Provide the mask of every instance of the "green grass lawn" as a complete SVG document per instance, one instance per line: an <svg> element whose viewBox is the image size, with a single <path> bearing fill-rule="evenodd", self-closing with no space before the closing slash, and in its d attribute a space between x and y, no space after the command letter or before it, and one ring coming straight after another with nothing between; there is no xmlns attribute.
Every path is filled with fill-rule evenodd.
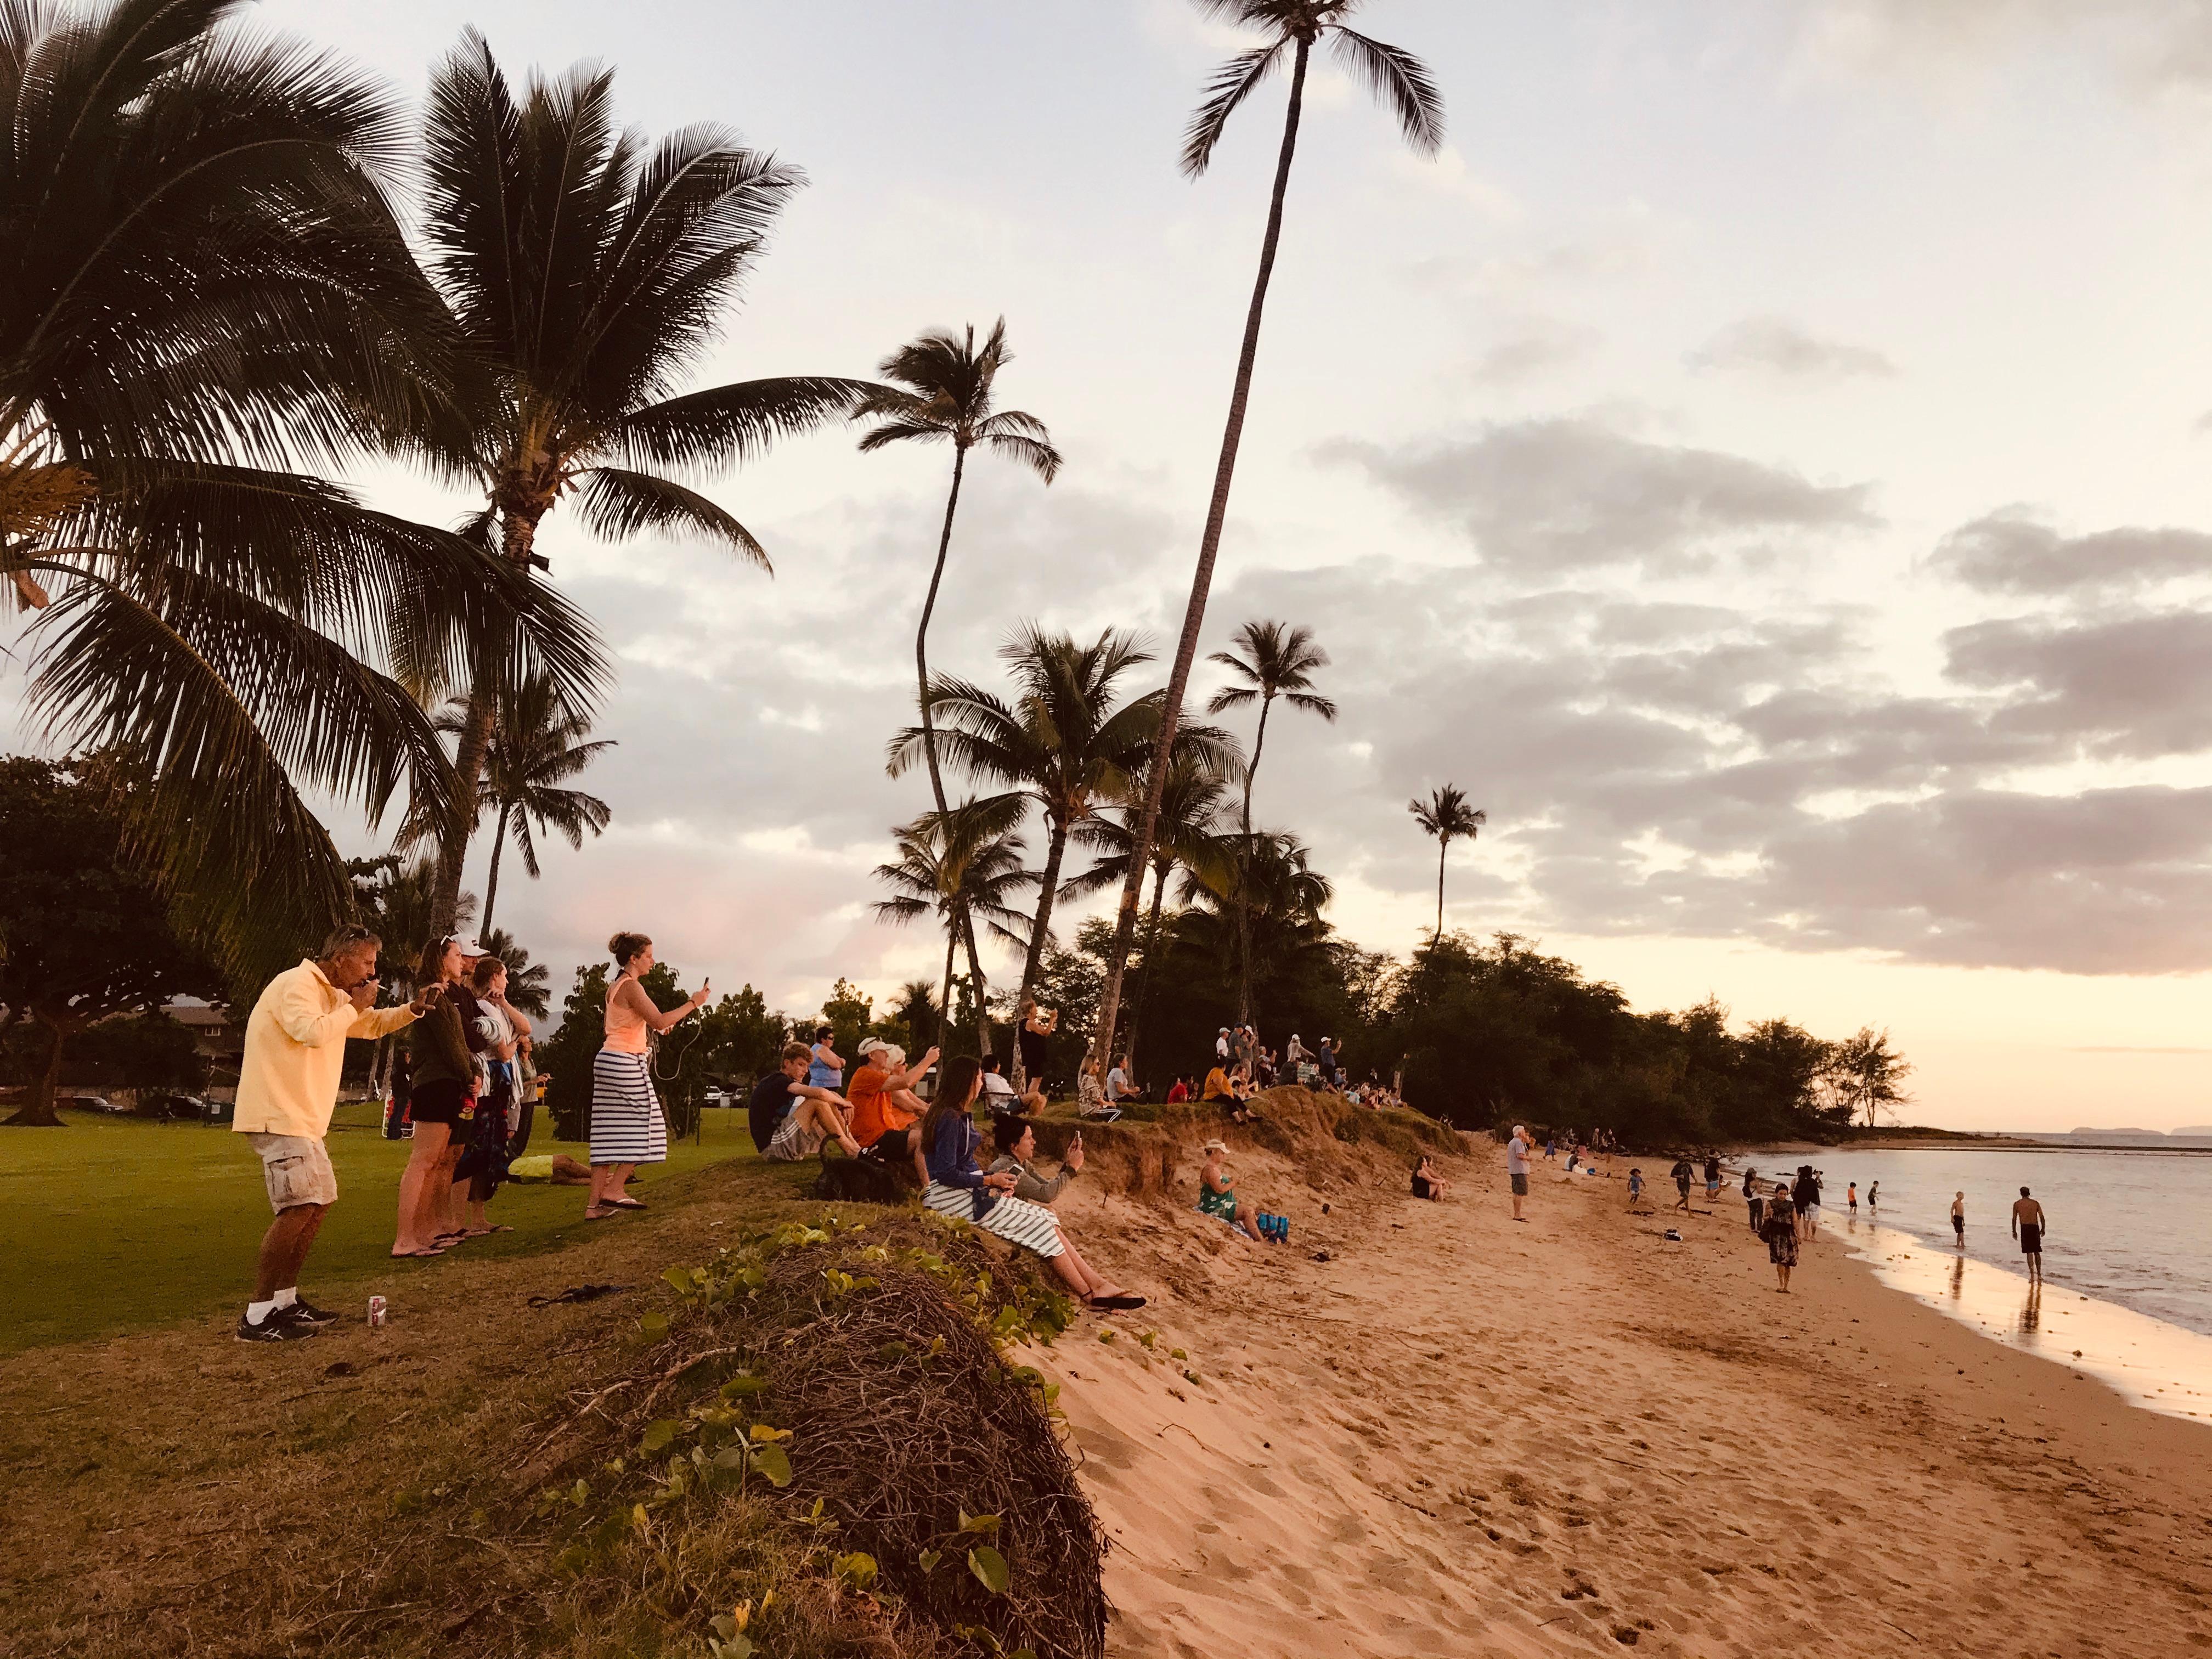
<svg viewBox="0 0 2212 1659"><path fill-rule="evenodd" d="M258 1161L243 1138L227 1129L64 1113L63 1128L0 1131L0 1261L8 1288L0 1296L0 1354L47 1343L120 1333L198 1316L247 1299L258 1243L270 1218ZM365 1293L382 1278L437 1265L389 1261L398 1180L410 1146L380 1138L374 1105L341 1107L328 1143L341 1188L304 1274L308 1295L343 1283ZM514 1184L503 1188L490 1206L490 1218L516 1229L462 1247L468 1255L504 1255L541 1249L583 1232L584 1188ZM673 1144L667 1164L641 1170L630 1190L649 1202L659 1180L724 1160L757 1158L741 1110L705 1110L701 1140ZM549 1139L542 1117L531 1152L563 1151L582 1161L584 1148Z"/></svg>

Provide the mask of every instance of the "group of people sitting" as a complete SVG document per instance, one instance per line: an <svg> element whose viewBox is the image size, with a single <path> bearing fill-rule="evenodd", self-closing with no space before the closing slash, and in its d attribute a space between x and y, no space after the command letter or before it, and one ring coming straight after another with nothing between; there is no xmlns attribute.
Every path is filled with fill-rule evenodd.
<svg viewBox="0 0 2212 1659"><path fill-rule="evenodd" d="M872 1159L914 1179L927 1209L969 1221L1044 1258L1074 1296L1096 1310L1141 1309L1146 1300L1111 1282L1084 1260L1052 1206L1085 1161L1079 1130L1069 1145L1060 1171L1048 1178L1036 1171L1034 1112L1046 1103L1034 1076L1028 1094L1017 1096L998 1057L956 1056L943 1064L927 1103L917 1091L941 1057L934 1046L909 1067L899 1046L878 1039L862 1043L849 1089L838 1088L846 1066L824 1025L811 1045L793 1041L784 1047L779 1066L757 1082L749 1102L749 1128L764 1158L787 1163L813 1158L834 1139L850 1157ZM979 1099L990 1106L994 1159L986 1169L978 1158L982 1138L973 1115Z"/></svg>

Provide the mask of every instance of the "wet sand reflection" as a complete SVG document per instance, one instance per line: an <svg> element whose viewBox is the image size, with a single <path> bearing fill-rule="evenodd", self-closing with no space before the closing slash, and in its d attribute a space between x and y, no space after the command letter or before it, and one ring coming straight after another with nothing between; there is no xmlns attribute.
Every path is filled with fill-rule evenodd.
<svg viewBox="0 0 2212 1659"><path fill-rule="evenodd" d="M2051 1291L2046 1314L2044 1289L2018 1273L1971 1259L1962 1251L1929 1246L1911 1235L1854 1218L1843 1229L1852 1254L1870 1262L1881 1279L1996 1340L2110 1382L2136 1405L2201 1420L2212 1419L2212 1338L2062 1287Z"/></svg>

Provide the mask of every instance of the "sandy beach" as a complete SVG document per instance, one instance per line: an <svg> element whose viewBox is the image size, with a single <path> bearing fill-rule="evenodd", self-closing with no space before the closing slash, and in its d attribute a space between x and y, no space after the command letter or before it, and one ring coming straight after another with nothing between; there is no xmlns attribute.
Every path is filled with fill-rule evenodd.
<svg viewBox="0 0 2212 1659"><path fill-rule="evenodd" d="M1630 1646L1667 1655L1836 1654L2174 1655L2212 1647L2212 1428L2140 1410L2069 1368L2002 1347L1880 1283L1832 1237L1810 1244L1785 1297L1731 1194L1665 1242L1668 1215L1629 1216L1623 1180L1568 1180L1541 1164L1524 1226L1510 1222L1499 1157L1461 1163L1449 1202L1423 1205L1340 1156L1319 1174L1255 1151L1235 1158L1243 1192L1293 1218L1289 1249L1243 1245L1217 1224L1080 1184L1062 1201L1085 1240L1109 1240L1129 1280L1172 1291L1109 1342L1089 1334L1036 1357L1060 1379L1085 1477L1113 1539L1107 1587L1119 1611L1111 1648L1126 1656L1536 1654Z"/></svg>

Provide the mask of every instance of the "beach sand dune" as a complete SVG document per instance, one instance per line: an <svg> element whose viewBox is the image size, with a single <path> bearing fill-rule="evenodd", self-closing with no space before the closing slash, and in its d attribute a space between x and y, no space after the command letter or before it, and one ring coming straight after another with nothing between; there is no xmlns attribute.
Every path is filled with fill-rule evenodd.
<svg viewBox="0 0 2212 1659"><path fill-rule="evenodd" d="M1389 1166L1327 1150L1327 1175L1257 1151L1237 1154L1241 1191L1293 1220L1290 1247L1246 1245L1191 1212L1194 1161L1164 1200L1134 1200L1079 1182L1061 1202L1090 1252L1129 1282L1170 1292L1105 1340L1074 1334L1033 1358L1058 1378L1085 1477L1111 1535L1112 1651L1126 1656L1522 1655L1618 1650L1687 1655L2180 1655L2212 1649L2212 1428L2140 1411L2067 1368L2002 1348L1878 1284L1832 1239L1813 1244L1786 1297L1732 1197L1666 1242L1667 1215L1630 1217L1621 1180L1567 1180L1541 1165L1526 1225L1512 1224L1494 1156L1459 1164L1451 1202L1417 1204Z"/></svg>

